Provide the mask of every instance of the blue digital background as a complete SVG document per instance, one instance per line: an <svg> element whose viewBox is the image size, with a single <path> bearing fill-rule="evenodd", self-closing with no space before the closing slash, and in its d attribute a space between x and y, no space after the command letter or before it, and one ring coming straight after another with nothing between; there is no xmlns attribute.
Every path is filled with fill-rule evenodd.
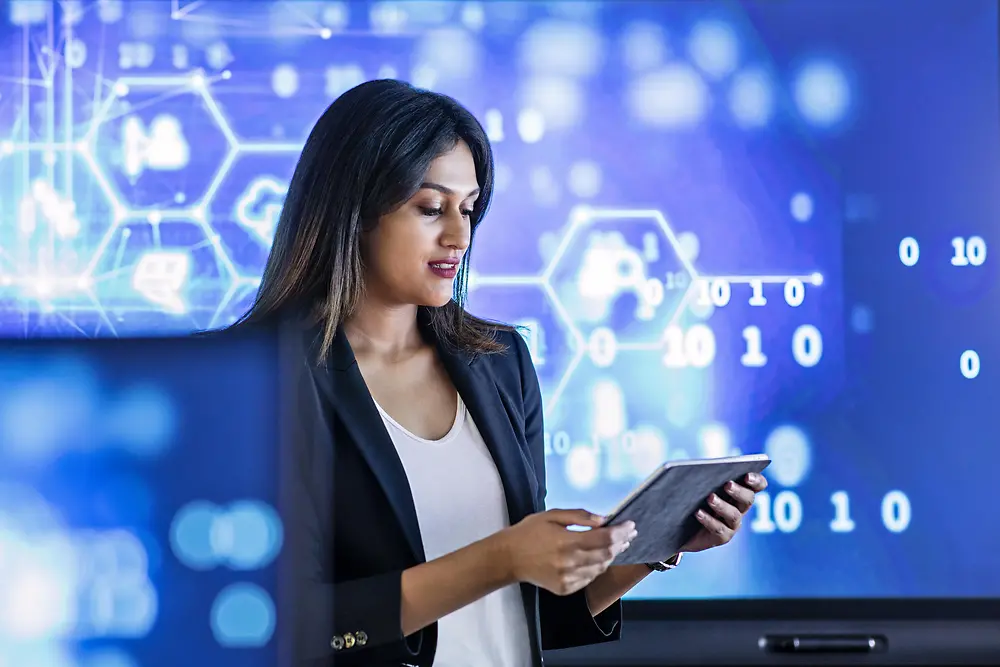
<svg viewBox="0 0 1000 667"><path fill-rule="evenodd" d="M221 664L276 665L277 557L284 539L277 508L278 410L260 406L279 406L277 344L264 334L218 341L198 339L19 341L0 342L0 654L9 664L27 667L131 667L154 664L217 665Z"/></svg>
<svg viewBox="0 0 1000 667"><path fill-rule="evenodd" d="M549 504L606 511L663 459L768 451L770 487L733 545L686 559L683 572L646 579L632 597L903 597L1000 595L1000 580L993 575L1000 534L986 526L999 451L988 440L997 427L993 409L997 275L989 251L1000 209L994 188L1000 171L997 12L995 0L815 0L731 3L469 2L164 2L8 3L0 56L0 331L10 336L177 333L223 325L242 313L252 299L287 180L312 123L336 95L368 78L398 77L457 97L482 120L495 145L498 179L495 203L476 240L470 308L479 314L525 325L546 400Z"/></svg>

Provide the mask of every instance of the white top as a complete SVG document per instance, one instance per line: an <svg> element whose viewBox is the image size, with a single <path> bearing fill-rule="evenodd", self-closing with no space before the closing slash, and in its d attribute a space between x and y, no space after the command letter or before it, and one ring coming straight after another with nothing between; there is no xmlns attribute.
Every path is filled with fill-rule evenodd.
<svg viewBox="0 0 1000 667"><path fill-rule="evenodd" d="M449 432L441 439L434 441L418 437L401 426L378 405L379 410L405 470L411 489L426 558L432 560L461 548L510 526L504 491L497 469L484 441L464 403L459 396L455 421ZM526 616L519 586L515 584L497 591L439 620L437 648L433 667L527 667L532 664Z"/></svg>

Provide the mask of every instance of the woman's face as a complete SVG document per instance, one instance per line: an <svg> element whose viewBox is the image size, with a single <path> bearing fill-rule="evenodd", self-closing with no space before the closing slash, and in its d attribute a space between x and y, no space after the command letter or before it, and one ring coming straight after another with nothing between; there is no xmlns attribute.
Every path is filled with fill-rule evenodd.
<svg viewBox="0 0 1000 667"><path fill-rule="evenodd" d="M468 145L460 141L454 148L433 161L418 192L395 211L381 218L376 228L369 233L364 245L366 295L390 306L411 305L438 307L446 305L453 295L453 283L463 256L470 243L471 231L470 215L479 193L474 160Z"/></svg>

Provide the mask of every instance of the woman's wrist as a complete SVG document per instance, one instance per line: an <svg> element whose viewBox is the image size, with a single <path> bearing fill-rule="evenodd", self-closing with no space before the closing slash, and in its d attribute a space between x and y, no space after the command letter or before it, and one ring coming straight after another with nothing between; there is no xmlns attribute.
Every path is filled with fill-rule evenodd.
<svg viewBox="0 0 1000 667"><path fill-rule="evenodd" d="M484 539L481 543L485 550L484 556L491 569L497 576L501 587L519 582L515 557L509 527L496 533Z"/></svg>

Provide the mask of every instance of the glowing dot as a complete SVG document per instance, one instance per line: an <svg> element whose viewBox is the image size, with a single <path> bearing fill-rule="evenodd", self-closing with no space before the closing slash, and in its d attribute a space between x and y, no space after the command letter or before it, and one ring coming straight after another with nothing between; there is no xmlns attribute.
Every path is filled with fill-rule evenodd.
<svg viewBox="0 0 1000 667"><path fill-rule="evenodd" d="M469 29L475 31L481 30L485 24L485 13L483 7L478 3L468 2L463 4L461 12L461 22Z"/></svg>
<svg viewBox="0 0 1000 667"><path fill-rule="evenodd" d="M844 72L835 64L828 62L815 62L803 68L799 73L793 85L793 96L798 110L807 121L819 127L829 127L841 121L847 113L851 103L851 95L850 86Z"/></svg>
<svg viewBox="0 0 1000 667"><path fill-rule="evenodd" d="M273 70L271 78L272 88L276 95L281 98L290 98L299 90L299 76L297 70L291 65L284 64L278 66Z"/></svg>
<svg viewBox="0 0 1000 667"><path fill-rule="evenodd" d="M224 70L221 74L221 78L224 80L230 80L232 77L232 72L229 70Z"/></svg>
<svg viewBox="0 0 1000 667"><path fill-rule="evenodd" d="M568 179L570 190L577 196L583 198L588 198L596 196L600 191L601 187L602 175L600 166L596 163L592 161L580 161L573 164L570 168Z"/></svg>
<svg viewBox="0 0 1000 667"><path fill-rule="evenodd" d="M222 590L213 603L211 611L211 625L214 637L221 646L234 648L238 647L247 648L264 646L269 642L273 634L275 625L275 611L274 604L267 592L258 586L247 583L236 583Z"/></svg>
<svg viewBox="0 0 1000 667"><path fill-rule="evenodd" d="M331 28L342 29L348 26L350 18L349 8L346 3L340 2L326 2L324 6L321 19L323 24Z"/></svg>
<svg viewBox="0 0 1000 667"><path fill-rule="evenodd" d="M680 64L671 64L657 71L638 78L630 87L627 93L628 105L632 115L651 126L672 128L692 126L701 121L709 106L709 90L699 74L691 67Z"/></svg>
<svg viewBox="0 0 1000 667"><path fill-rule="evenodd" d="M637 71L650 69L660 66L666 57L667 49L662 27L656 23L648 22L635 22L627 28L622 38L623 60L628 68Z"/></svg>
<svg viewBox="0 0 1000 667"><path fill-rule="evenodd" d="M824 278L822 274L818 273L814 273L810 275L810 281L812 285L817 286L821 286L824 282Z"/></svg>
<svg viewBox="0 0 1000 667"><path fill-rule="evenodd" d="M668 444L663 434L653 428L641 427L632 431L630 435L623 444L633 473L640 478L648 476L657 466L661 465L668 456L669 449Z"/></svg>
<svg viewBox="0 0 1000 667"><path fill-rule="evenodd" d="M728 25L717 22L706 22L698 24L693 30L690 39L689 48L692 59L699 68L711 77L718 79L730 73L736 68L738 59L738 45L736 37L733 31Z"/></svg>
<svg viewBox="0 0 1000 667"><path fill-rule="evenodd" d="M325 39L330 39L332 36L332 32L333 31L328 28L324 28L319 33L322 39L327 40Z"/></svg>
<svg viewBox="0 0 1000 667"><path fill-rule="evenodd" d="M525 109L517 116L517 127L518 133L524 143L536 143L543 138L545 131L545 121L543 116L539 111L532 109Z"/></svg>
<svg viewBox="0 0 1000 667"><path fill-rule="evenodd" d="M768 477L784 487L794 487L801 483L808 474L811 463L811 448L807 437L801 429L788 425L783 425L773 430L766 439L764 447L772 462L768 469Z"/></svg>
<svg viewBox="0 0 1000 667"><path fill-rule="evenodd" d="M874 324L872 311L867 307L863 305L857 305L852 308L850 319L851 328L855 333L862 334L869 333L873 328Z"/></svg>
<svg viewBox="0 0 1000 667"><path fill-rule="evenodd" d="M716 458L728 456L732 450L731 434L728 428L724 424L713 423L705 426L699 431L698 436L700 451L700 455L705 458Z"/></svg>
<svg viewBox="0 0 1000 667"><path fill-rule="evenodd" d="M175 516L170 531L170 540L172 549L179 560L190 568L197 570L209 570L218 563L218 557L211 540L212 528L219 514L219 509L209 502L195 501L180 509Z"/></svg>
<svg viewBox="0 0 1000 667"><path fill-rule="evenodd" d="M792 217L799 222L807 222L812 218L814 211L814 204L812 199L808 194L802 193L797 193L791 198L790 207Z"/></svg>
<svg viewBox="0 0 1000 667"><path fill-rule="evenodd" d="M129 93L129 87L125 83L121 82L117 82L113 87L113 91L116 96L121 97L127 96Z"/></svg>
<svg viewBox="0 0 1000 667"><path fill-rule="evenodd" d="M105 419L108 436L134 454L142 456L154 456L160 454L169 446L176 424L176 416L172 399L158 388L153 386L130 388L110 410Z"/></svg>
<svg viewBox="0 0 1000 667"><path fill-rule="evenodd" d="M697 236L691 232L682 232L677 236L678 246L678 252L684 260L691 262L696 260L700 252L700 242Z"/></svg>
<svg viewBox="0 0 1000 667"><path fill-rule="evenodd" d="M218 516L211 529L210 540L216 553L227 558L230 566L235 569L244 570L263 568L273 560L279 551L282 543L282 528L280 520L275 511L264 503L248 501L235 503L227 513Z"/></svg>
<svg viewBox="0 0 1000 667"><path fill-rule="evenodd" d="M147 217L148 222L155 225L162 222L162 213L155 211L149 213Z"/></svg>
<svg viewBox="0 0 1000 667"><path fill-rule="evenodd" d="M734 77L730 88L728 101L731 113L737 124L743 128L761 127L767 124L773 115L774 107L774 94L772 82L764 72L755 69L738 72Z"/></svg>
<svg viewBox="0 0 1000 667"><path fill-rule="evenodd" d="M592 488L600 478L600 469L596 447L576 444L568 453L565 460L566 472L566 478L573 487L578 490L586 490Z"/></svg>

